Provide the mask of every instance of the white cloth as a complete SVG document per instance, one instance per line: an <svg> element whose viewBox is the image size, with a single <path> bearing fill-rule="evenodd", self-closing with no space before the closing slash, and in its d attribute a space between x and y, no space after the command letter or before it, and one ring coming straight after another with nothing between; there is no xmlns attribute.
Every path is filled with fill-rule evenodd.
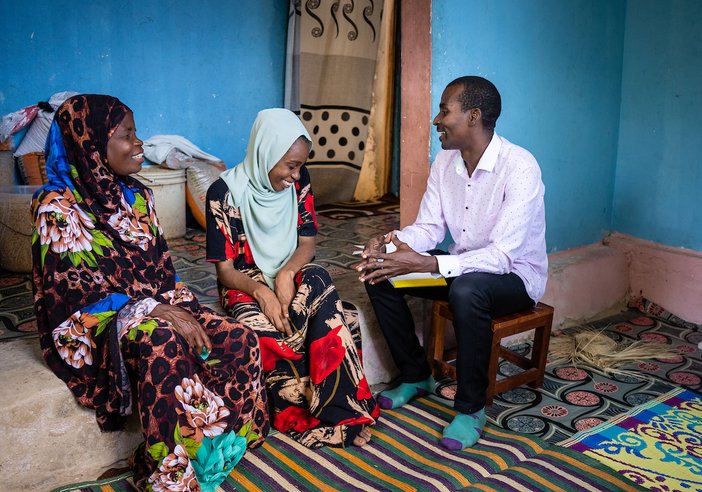
<svg viewBox="0 0 702 492"><path fill-rule="evenodd" d="M203 151L184 137L177 135L155 135L143 142L144 156L150 161L159 164L165 163L168 155L172 150L177 150L191 157L203 160L216 161L220 161L220 159Z"/></svg>
<svg viewBox="0 0 702 492"><path fill-rule="evenodd" d="M53 121L55 112L62 103L67 99L78 94L77 92L66 91L53 94L48 102L54 111L48 112L43 110L39 110L35 118L14 154L15 156L19 156L35 152L44 152L47 138L51 124Z"/></svg>
<svg viewBox="0 0 702 492"><path fill-rule="evenodd" d="M548 272L548 262L545 240L544 188L538 163L528 151L495 134L470 178L459 150L440 151L433 164L416 221L397 233L397 237L415 250L423 252L434 248L443 241L447 227L454 241L449 248L450 255L436 255L440 273L446 277L452 277L471 272L483 272L497 274L515 273L523 280L528 295L537 303L545 291Z"/></svg>

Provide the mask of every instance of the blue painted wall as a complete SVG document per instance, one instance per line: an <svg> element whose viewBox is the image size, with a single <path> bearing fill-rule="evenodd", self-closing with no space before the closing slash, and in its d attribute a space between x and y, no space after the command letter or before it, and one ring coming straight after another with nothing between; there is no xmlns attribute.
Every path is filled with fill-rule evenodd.
<svg viewBox="0 0 702 492"><path fill-rule="evenodd" d="M702 3L697 0L674 0L663 2L652 0L639 0L629 3L625 34L621 121L614 201L613 228L635 236L673 246L702 250L702 122Z"/></svg>
<svg viewBox="0 0 702 492"><path fill-rule="evenodd" d="M700 129L702 125L702 4L697 0L637 0L628 4L625 0L442 0L433 2L432 106L435 112L445 83L463 74L478 74L493 80L502 93L504 110L496 128L500 134L530 150L540 162L547 190L547 240L550 252L597 242L612 229L666 244L702 250L702 205L695 192L702 188ZM5 6L0 22L0 45L4 48L0 73L0 114L5 114L64 90L111 93L133 107L141 137L164 133L180 134L234 166L243 156L251 123L260 108L282 105L287 7L286 0L184 1L37 0ZM432 157L440 147L435 133L432 137Z"/></svg>
<svg viewBox="0 0 702 492"><path fill-rule="evenodd" d="M115 2L110 0L32 0L4 5L0 23L0 44L3 48L0 77L0 114L6 114L65 90L113 94L133 109L141 139L156 134L181 134L204 150L224 159L231 167L243 158L251 123L259 109L283 105L287 4L285 0L192 1L152 0Z"/></svg>
<svg viewBox="0 0 702 492"><path fill-rule="evenodd" d="M444 0L432 2L432 111L437 111L441 93L448 82L461 75L480 75L494 82L503 97L503 113L497 123L497 132L513 142L530 150L540 163L546 188L547 224L547 243L549 251L561 250L598 241L610 230L617 148L625 14L625 2L621 0L501 0ZM435 133L432 137L432 157L441 148Z"/></svg>

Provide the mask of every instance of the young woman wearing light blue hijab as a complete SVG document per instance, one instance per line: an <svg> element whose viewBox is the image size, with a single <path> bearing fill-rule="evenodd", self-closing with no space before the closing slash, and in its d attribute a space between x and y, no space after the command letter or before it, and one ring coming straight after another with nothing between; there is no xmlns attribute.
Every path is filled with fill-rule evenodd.
<svg viewBox="0 0 702 492"><path fill-rule="evenodd" d="M245 158L240 164L222 174L207 192L207 260L216 264L221 305L235 318L253 328L259 337L266 384L273 409L271 417L274 427L307 447L365 445L371 437L369 428L379 416L379 409L369 389L360 358L360 333L355 308L340 300L328 273L323 267L313 264L317 226L309 174L305 166L312 144L310 136L298 117L287 109L268 109L259 112L252 128Z"/></svg>

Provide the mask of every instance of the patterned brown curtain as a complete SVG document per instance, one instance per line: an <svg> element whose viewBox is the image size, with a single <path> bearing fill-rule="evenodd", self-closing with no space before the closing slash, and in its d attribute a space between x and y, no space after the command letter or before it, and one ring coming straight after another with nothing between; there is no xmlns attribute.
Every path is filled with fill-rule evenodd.
<svg viewBox="0 0 702 492"><path fill-rule="evenodd" d="M396 17L395 0L385 0L382 16L381 26L372 96L371 110L363 162L353 199L357 201L369 201L378 199L390 191L391 170L393 157L392 152L395 93L394 89L396 42Z"/></svg>
<svg viewBox="0 0 702 492"><path fill-rule="evenodd" d="M305 0L299 2L291 1L291 25L300 18L292 37L289 32L286 100L291 106L295 105L295 78L299 79L299 108L301 119L314 139L314 147L308 163L317 203L353 200L364 159L369 127L374 80L381 35L384 2L380 0ZM299 42L299 68L294 71L296 49L290 47L290 41Z"/></svg>

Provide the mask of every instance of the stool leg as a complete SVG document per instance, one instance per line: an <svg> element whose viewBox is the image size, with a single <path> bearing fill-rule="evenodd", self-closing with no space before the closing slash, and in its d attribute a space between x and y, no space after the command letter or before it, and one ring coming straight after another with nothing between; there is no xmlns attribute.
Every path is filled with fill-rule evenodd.
<svg viewBox="0 0 702 492"><path fill-rule="evenodd" d="M426 350L427 360L432 371L433 377L438 377L439 369L436 364L435 360L443 360L444 346L444 339L445 319L440 316L438 307L435 303L432 310L432 317Z"/></svg>
<svg viewBox="0 0 702 492"><path fill-rule="evenodd" d="M538 379L530 383L530 386L536 388L541 387L543 384L545 373L545 369L552 324L552 315L545 319L543 325L535 329L534 336L531 359L531 363L532 367L537 368L540 375Z"/></svg>
<svg viewBox="0 0 702 492"><path fill-rule="evenodd" d="M493 333L488 371L488 384L486 392L486 406L491 405L495 394L495 386L497 378L497 373L499 361L500 348L501 338Z"/></svg>

